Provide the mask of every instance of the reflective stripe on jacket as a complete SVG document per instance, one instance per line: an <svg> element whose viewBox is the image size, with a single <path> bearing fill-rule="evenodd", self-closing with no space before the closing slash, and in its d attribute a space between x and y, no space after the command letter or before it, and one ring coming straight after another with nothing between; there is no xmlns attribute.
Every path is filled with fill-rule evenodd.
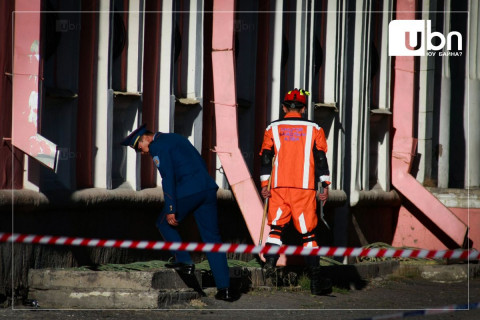
<svg viewBox="0 0 480 320"><path fill-rule="evenodd" d="M284 119L272 122L266 129L260 155L266 150L271 150L275 157L272 173L273 173L271 185L272 188L285 187L289 187L307 189L315 189L319 176L315 182L315 161L314 156L315 150L327 152L327 143L323 129L314 122L302 119L300 113L286 114ZM263 171L260 178L262 187L267 185L270 174ZM322 175L329 174L327 166L327 172L322 173Z"/></svg>

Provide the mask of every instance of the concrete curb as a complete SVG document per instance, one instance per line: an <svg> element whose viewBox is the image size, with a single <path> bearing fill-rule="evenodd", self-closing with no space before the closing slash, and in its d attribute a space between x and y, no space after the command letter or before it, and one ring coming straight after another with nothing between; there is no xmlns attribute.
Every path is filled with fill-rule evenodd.
<svg viewBox="0 0 480 320"><path fill-rule="evenodd" d="M175 304L181 303L200 298L205 291L210 293L215 292L214 283L211 273L197 270L193 276L188 277L182 276L170 269L162 269L147 271L84 271L53 269L32 269L29 273L29 299L37 300L41 308L54 309L76 308L83 309L148 309L167 308ZM388 261L373 263L365 263L354 265L343 265L322 267L323 275L331 278L336 286L357 289L362 289L370 279L391 275L404 276L419 276L430 281L443 282L461 281L480 276L480 264L436 265L409 265L401 264L397 261ZM270 279L265 279L262 268L230 267L230 274L233 285L241 287L244 292L252 289L274 287ZM287 274L289 269L285 268L283 272Z"/></svg>
<svg viewBox="0 0 480 320"><path fill-rule="evenodd" d="M31 269L28 276L29 286L29 299L38 300L42 308L71 308L94 309L102 308L109 309L139 308L140 309L159 308L200 297L200 294L191 288L187 284L174 270L164 269L157 271L89 271L43 269ZM201 274L198 270L193 278L201 284Z"/></svg>
<svg viewBox="0 0 480 320"><path fill-rule="evenodd" d="M431 281L444 283L465 281L471 278L476 278L480 276L480 264L467 264L445 265L428 265L402 264L398 270L393 275L406 276L419 276L424 279Z"/></svg>

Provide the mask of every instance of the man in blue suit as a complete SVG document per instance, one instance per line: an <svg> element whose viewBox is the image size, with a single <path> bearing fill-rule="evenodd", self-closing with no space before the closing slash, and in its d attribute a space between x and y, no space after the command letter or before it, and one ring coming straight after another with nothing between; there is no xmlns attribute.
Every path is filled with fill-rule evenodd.
<svg viewBox="0 0 480 320"><path fill-rule="evenodd" d="M162 184L164 196L164 207L157 221L157 226L164 239L171 242L181 242L182 240L176 228L188 214L193 213L196 220L203 243L222 243L218 226L217 203L216 191L218 187L207 171L203 160L198 152L187 139L180 135L173 133L153 133L147 130L145 123L123 140L122 145L128 146L143 154L150 154L162 178ZM233 301L238 298L229 287L229 271L225 253L207 253L207 257L218 289L215 298L220 300ZM189 253L185 251L171 251L175 256L175 262L165 265L183 274L193 274L195 266Z"/></svg>

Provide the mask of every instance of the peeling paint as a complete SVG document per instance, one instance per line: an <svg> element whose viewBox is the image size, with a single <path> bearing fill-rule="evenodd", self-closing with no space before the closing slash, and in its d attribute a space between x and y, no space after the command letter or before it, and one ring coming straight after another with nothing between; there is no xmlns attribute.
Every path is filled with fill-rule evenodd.
<svg viewBox="0 0 480 320"><path fill-rule="evenodd" d="M34 40L31 45L30 48L30 52L33 53L29 55L30 59L30 63L32 63L32 57L35 57L38 63L39 61L39 40Z"/></svg>
<svg viewBox="0 0 480 320"><path fill-rule="evenodd" d="M38 108L38 92L33 91L30 93L29 102L29 106L30 112L28 116L28 122L33 123L36 128L37 128Z"/></svg>
<svg viewBox="0 0 480 320"><path fill-rule="evenodd" d="M36 135L29 138L30 144L29 154L33 156L37 156L40 155L49 156L49 155L54 157L55 153L56 152L52 151L57 149L55 147L50 145L49 142L44 139L40 136Z"/></svg>

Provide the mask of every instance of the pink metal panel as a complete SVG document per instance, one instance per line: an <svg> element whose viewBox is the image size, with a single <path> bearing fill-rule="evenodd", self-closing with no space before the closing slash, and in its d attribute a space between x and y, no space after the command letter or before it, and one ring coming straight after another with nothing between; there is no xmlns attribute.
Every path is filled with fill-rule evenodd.
<svg viewBox="0 0 480 320"><path fill-rule="evenodd" d="M460 246L463 246L468 229L469 228L417 181L414 177L409 175L413 152L417 143L413 137L415 89L414 84L415 77L414 56L410 57L395 57L395 70L393 106L393 126L395 130L393 141L392 158L392 185L415 205L424 214L454 241ZM415 20L415 1L399 0L397 3L397 19Z"/></svg>
<svg viewBox="0 0 480 320"><path fill-rule="evenodd" d="M238 147L237 124L237 109L234 107L216 104L215 109L215 113L217 136L217 145L215 149L219 156L228 179L229 183L233 185L244 180L251 178L250 173L243 158L241 151ZM214 75L215 73L215 65L214 67Z"/></svg>
<svg viewBox="0 0 480 320"><path fill-rule="evenodd" d="M22 152L11 145L12 123L12 80L9 76L12 72L12 51L13 35L12 14L14 10L14 1L0 1L0 31L0 48L6 48L0 51L0 70L6 72L0 78L0 141L3 141L0 145L0 189L21 189L23 185L24 160Z"/></svg>
<svg viewBox="0 0 480 320"><path fill-rule="evenodd" d="M395 230L392 242L392 246L397 247L413 247L427 249L435 249L437 250L448 249L444 243L443 243L411 213L405 207L401 207L398 214L397 226Z"/></svg>
<svg viewBox="0 0 480 320"><path fill-rule="evenodd" d="M38 104L40 53L40 0L31 1L29 0L17 0L15 4L14 29L13 77L12 120L12 143L18 148L29 155L35 158L54 170L57 158L57 148L55 144L38 134Z"/></svg>
<svg viewBox="0 0 480 320"><path fill-rule="evenodd" d="M217 145L215 149L218 154L226 175L244 218L248 229L254 243L258 243L263 211L263 204L238 146L238 135L235 78L233 43L233 33L235 1L231 0L214 1L213 10L212 55L213 80L217 139ZM269 233L265 227L264 240Z"/></svg>
<svg viewBox="0 0 480 320"><path fill-rule="evenodd" d="M468 230L468 226L464 223L427 190L414 178L408 173L409 165L397 159L392 159L392 166L394 173L392 176L392 182L395 187L432 221L456 243L460 246L463 246Z"/></svg>
<svg viewBox="0 0 480 320"><path fill-rule="evenodd" d="M223 1L219 0L215 0L213 6L213 19L212 42L212 48L214 51L219 50L233 50L233 38L235 7L235 0L227 0Z"/></svg>
<svg viewBox="0 0 480 320"><path fill-rule="evenodd" d="M480 208L448 208L463 222L469 225L469 231L468 238L472 241L471 248L475 248L476 250L480 250Z"/></svg>
<svg viewBox="0 0 480 320"><path fill-rule="evenodd" d="M406 208L402 207L399 212L398 221L398 226L393 237L392 245L396 247L408 246L411 247L419 247L427 249L449 249L444 244L414 216L409 212ZM480 209L452 208L449 209L465 223L469 223L470 229L469 238L473 243L471 247L478 250L480 247Z"/></svg>

